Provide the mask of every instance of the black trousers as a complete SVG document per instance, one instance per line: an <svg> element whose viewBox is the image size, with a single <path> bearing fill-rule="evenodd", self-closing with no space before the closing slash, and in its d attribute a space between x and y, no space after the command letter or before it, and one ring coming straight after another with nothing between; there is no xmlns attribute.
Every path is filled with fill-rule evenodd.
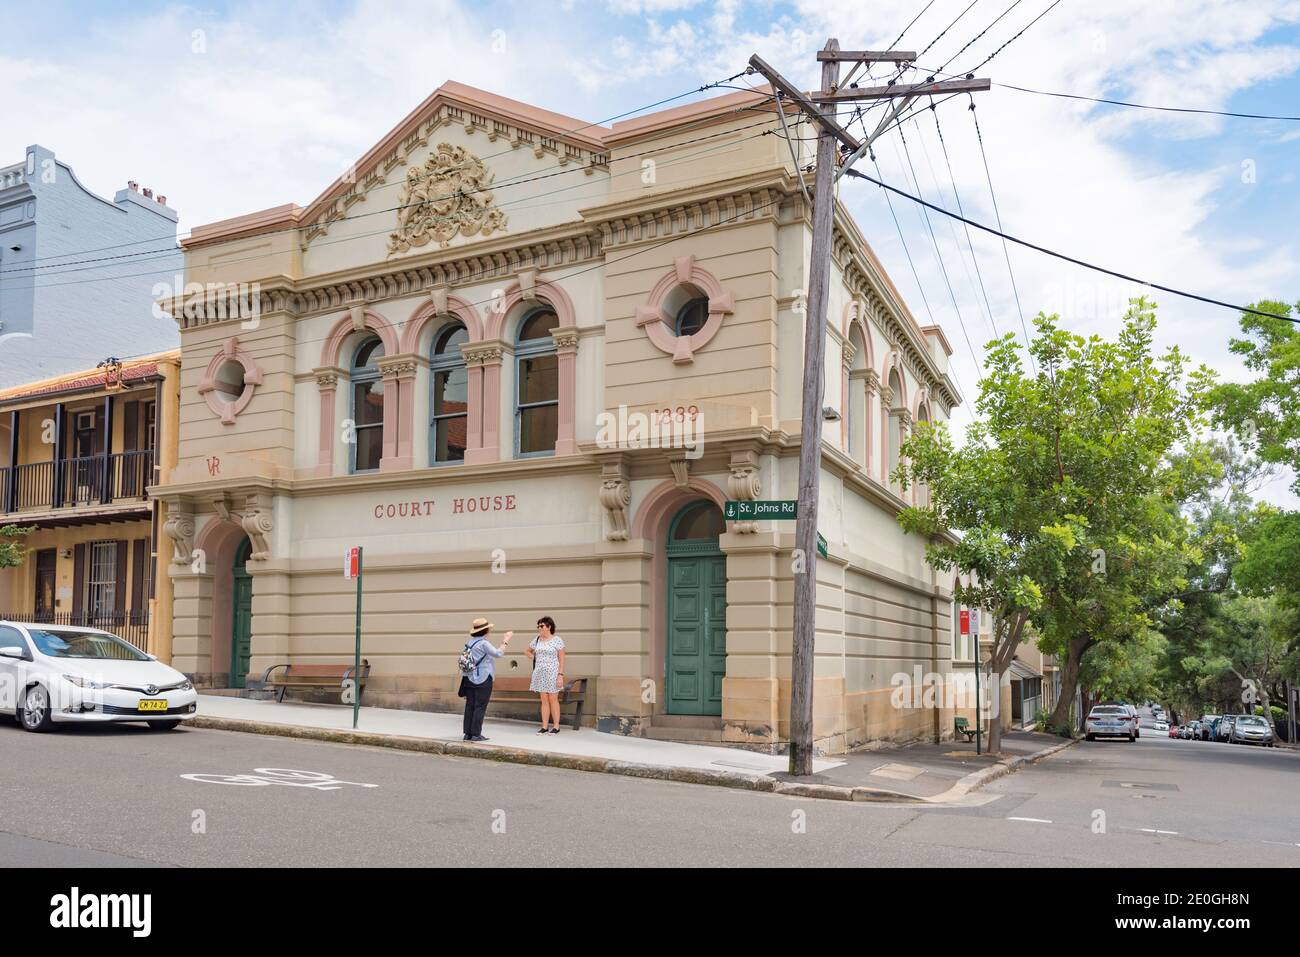
<svg viewBox="0 0 1300 957"><path fill-rule="evenodd" d="M463 732L468 737L481 736L485 713L493 690L493 678L491 676L481 684L475 684L466 679L464 683L465 693L465 702Z"/></svg>

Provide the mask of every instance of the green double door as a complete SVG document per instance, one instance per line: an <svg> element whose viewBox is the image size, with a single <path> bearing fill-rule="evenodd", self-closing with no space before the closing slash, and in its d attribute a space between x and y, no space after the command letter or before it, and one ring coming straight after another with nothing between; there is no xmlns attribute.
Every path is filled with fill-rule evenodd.
<svg viewBox="0 0 1300 957"><path fill-rule="evenodd" d="M669 595L669 626L666 669L667 683L667 709L669 714L719 716L722 712L722 683L726 669L726 558L720 554L698 554L672 555L671 545L668 563Z"/></svg>
<svg viewBox="0 0 1300 957"><path fill-rule="evenodd" d="M252 545L246 542L239 550L233 572L232 607L231 669L230 682L232 688L245 688L251 658L252 578L247 570L246 563Z"/></svg>

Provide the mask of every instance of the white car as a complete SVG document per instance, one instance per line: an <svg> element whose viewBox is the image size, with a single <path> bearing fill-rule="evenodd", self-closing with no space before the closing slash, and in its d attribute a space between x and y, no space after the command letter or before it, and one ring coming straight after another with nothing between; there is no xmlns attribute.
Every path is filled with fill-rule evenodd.
<svg viewBox="0 0 1300 957"><path fill-rule="evenodd" d="M1136 720L1124 705L1099 705L1092 708L1085 720L1085 739L1090 742L1099 737L1124 737L1131 743L1137 739Z"/></svg>
<svg viewBox="0 0 1300 957"><path fill-rule="evenodd" d="M46 731L55 723L92 723L143 721L156 730L171 730L197 711L197 691L184 675L118 637L100 629L67 626L0 622L0 714L13 714L27 731Z"/></svg>
<svg viewBox="0 0 1300 957"><path fill-rule="evenodd" d="M1155 730L1167 732L1169 729L1169 725L1167 721L1157 718L1155 724Z"/></svg>

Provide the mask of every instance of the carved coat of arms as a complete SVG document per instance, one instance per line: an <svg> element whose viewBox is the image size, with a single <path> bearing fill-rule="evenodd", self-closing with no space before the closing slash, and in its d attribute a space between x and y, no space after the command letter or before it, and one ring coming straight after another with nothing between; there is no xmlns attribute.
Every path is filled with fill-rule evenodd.
<svg viewBox="0 0 1300 957"><path fill-rule="evenodd" d="M506 227L506 218L501 211L492 207L493 195L487 188L494 177L481 160L463 147L441 142L422 165L409 167L398 211L398 231L390 235L389 255L436 242L444 248L459 234L464 236L487 235Z"/></svg>

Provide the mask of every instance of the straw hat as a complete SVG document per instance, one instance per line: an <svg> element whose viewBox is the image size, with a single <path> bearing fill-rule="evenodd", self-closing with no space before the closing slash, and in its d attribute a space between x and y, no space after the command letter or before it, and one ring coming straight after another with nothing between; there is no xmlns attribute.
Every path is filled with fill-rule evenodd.
<svg viewBox="0 0 1300 957"><path fill-rule="evenodd" d="M495 626L485 618L475 618L472 623L470 629L471 632L477 632L487 628L491 628Z"/></svg>

